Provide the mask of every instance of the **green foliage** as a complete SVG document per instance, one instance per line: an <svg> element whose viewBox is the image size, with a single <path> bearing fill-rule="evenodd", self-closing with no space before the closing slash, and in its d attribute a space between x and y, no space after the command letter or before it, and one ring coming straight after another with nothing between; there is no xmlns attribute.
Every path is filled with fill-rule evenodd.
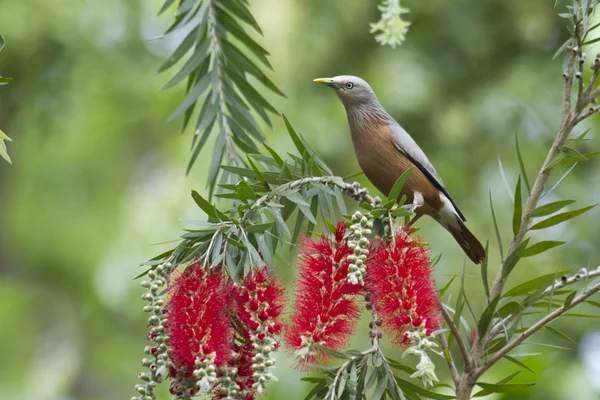
<svg viewBox="0 0 600 400"><path fill-rule="evenodd" d="M231 277L237 280L251 269L265 265L272 268L275 252L279 243L285 239L295 243L304 226L307 233L312 230L319 214L324 221L336 221L333 204L344 205L342 194L358 190L345 183L342 178L332 175L331 171L321 158L312 150L301 135L295 132L289 122L285 120L288 132L300 155L290 154L290 160L286 160L265 144L269 156L259 153L248 154L248 163L252 167L219 166L224 170L244 178L235 184L219 184L220 192L217 196L227 202L227 208L218 208L194 190L192 196L197 205L208 217L201 229L189 230L182 237L183 241L167 256L175 265L183 264L198 256L211 266L224 264ZM294 233L291 234L287 221L295 216Z"/></svg>
<svg viewBox="0 0 600 400"><path fill-rule="evenodd" d="M0 156L6 160L7 162L12 163L12 162L7 152L5 141L11 141L11 139L0 129ZM13 79L0 76L0 86L9 84L8 83ZM5 41L2 35L0 35L0 53L5 45Z"/></svg>
<svg viewBox="0 0 600 400"><path fill-rule="evenodd" d="M175 20L166 33L187 32L185 37L167 60L159 68L160 73L186 60L178 71L163 88L168 89L186 80L186 97L169 119L183 116L183 131L190 124L195 107L201 102L200 110L194 124L194 135L192 143L192 153L187 169L189 173L215 127L219 135L215 143L208 179L211 193L217 182L223 183L234 182L239 175L235 172L218 170L221 163L244 168L249 165L239 153L258 153L257 141L263 141L264 137L255 115L261 118L266 124L271 125L269 113L277 115L277 111L257 88L261 86L279 95L284 95L264 72L264 68L272 68L267 58L268 52L257 43L246 30L250 29L262 35L260 27L250 12L246 2L234 0L192 0L178 2ZM160 14L170 8L174 1L167 0L161 9Z"/></svg>

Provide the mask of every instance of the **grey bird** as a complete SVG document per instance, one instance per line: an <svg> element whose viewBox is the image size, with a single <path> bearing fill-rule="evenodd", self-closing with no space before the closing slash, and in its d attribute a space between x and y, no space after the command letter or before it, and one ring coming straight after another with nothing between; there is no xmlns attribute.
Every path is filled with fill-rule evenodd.
<svg viewBox="0 0 600 400"><path fill-rule="evenodd" d="M407 203L413 203L416 215L411 224L423 215L429 215L450 232L466 254L474 263L480 264L486 256L483 246L465 225L466 219L450 196L446 187L436 170L422 150L408 133L386 112L368 83L362 79L354 76L343 75L332 78L321 78L314 81L331 87L342 102L346 111L357 161L366 176L378 190L387 196L397 179L409 168L414 167L407 182L404 186L401 195L406 195Z"/></svg>

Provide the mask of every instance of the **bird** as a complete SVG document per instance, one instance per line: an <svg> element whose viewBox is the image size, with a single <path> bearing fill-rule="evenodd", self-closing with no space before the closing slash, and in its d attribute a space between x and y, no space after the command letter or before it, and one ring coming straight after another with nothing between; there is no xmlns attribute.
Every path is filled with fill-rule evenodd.
<svg viewBox="0 0 600 400"><path fill-rule="evenodd" d="M399 196L405 195L407 204L412 204L415 216L407 225L411 225L424 215L428 215L448 230L465 253L475 264L479 264L485 259L486 253L481 243L465 225L466 219L450 196L446 187L441 178L423 151L405 129L392 117L388 114L367 82L359 77L347 75L343 75L330 78L318 78L315 82L331 87L345 107L354 149L359 166L372 184L387 197L397 179L406 171L413 168Z"/></svg>

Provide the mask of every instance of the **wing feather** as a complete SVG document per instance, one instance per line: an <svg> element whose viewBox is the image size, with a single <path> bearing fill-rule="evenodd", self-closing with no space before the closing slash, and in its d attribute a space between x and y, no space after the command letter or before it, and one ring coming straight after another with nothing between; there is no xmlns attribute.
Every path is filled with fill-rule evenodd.
<svg viewBox="0 0 600 400"><path fill-rule="evenodd" d="M393 137L396 148L406 156L427 178L437 188L449 199L460 218L464 221L466 221L466 219L450 196L441 178L422 150L407 132L398 124L392 124L389 127Z"/></svg>

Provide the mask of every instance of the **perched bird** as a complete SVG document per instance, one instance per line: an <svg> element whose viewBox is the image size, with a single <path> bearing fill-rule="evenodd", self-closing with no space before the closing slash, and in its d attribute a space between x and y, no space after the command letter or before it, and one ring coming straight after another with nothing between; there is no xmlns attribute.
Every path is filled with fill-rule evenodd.
<svg viewBox="0 0 600 400"><path fill-rule="evenodd" d="M422 150L413 139L383 108L369 84L362 79L354 76L338 76L333 78L321 78L314 81L331 87L342 102L346 111L357 160L362 170L375 187L387 196L398 178L409 168L414 167L407 182L404 186L401 195L406 195L407 203L413 204L416 215L411 224L423 215L429 215L449 231L470 259L477 264L481 263L485 257L485 250L479 241L468 229L465 224L466 219L451 198L441 178Z"/></svg>

